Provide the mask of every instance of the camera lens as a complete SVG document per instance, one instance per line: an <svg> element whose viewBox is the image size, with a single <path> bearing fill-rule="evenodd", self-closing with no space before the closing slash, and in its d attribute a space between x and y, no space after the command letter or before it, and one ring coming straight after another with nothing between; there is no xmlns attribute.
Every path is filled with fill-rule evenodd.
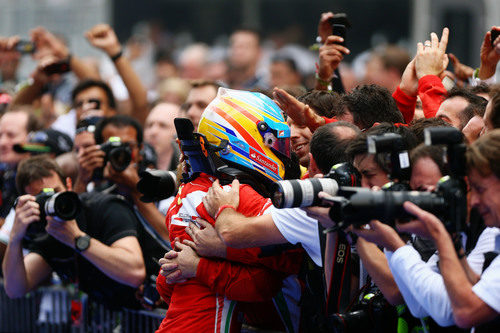
<svg viewBox="0 0 500 333"><path fill-rule="evenodd" d="M78 195L74 192L63 192L57 193L52 196L46 201L44 206L45 214L51 216L56 216L62 220L70 220L75 219L79 211L81 206L80 201Z"/></svg>
<svg viewBox="0 0 500 333"><path fill-rule="evenodd" d="M320 204L321 201L318 197L318 192L323 191L331 195L336 195L339 186L335 180L328 178L311 178L313 179L299 180L288 180L280 181L275 184L275 189L272 197L272 201L275 207L280 208L303 207L307 207Z"/></svg>
<svg viewBox="0 0 500 333"><path fill-rule="evenodd" d="M165 199L175 194L177 188L176 179L176 175L173 171L157 170L147 170L140 173L139 175L141 178L137 185L138 191L142 193L141 201L145 202L149 202L158 201Z"/></svg>
<svg viewBox="0 0 500 333"><path fill-rule="evenodd" d="M130 163L131 161L131 152L129 147L123 146L118 146L120 147L113 148L109 153L108 158L114 170L120 172L126 169Z"/></svg>

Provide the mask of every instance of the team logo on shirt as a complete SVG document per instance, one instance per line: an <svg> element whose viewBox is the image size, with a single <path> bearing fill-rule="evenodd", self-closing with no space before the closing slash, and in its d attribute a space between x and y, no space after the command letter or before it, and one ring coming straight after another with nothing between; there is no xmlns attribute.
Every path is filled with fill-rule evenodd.
<svg viewBox="0 0 500 333"><path fill-rule="evenodd" d="M278 172L278 166L276 163L269 159L264 155L263 155L250 147L250 153L249 155L252 160L257 163L269 169L273 172L277 174Z"/></svg>

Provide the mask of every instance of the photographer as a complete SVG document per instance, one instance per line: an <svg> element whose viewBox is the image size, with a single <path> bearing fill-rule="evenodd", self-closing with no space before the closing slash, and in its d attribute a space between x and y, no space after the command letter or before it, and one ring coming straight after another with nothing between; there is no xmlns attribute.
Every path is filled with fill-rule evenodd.
<svg viewBox="0 0 500 333"><path fill-rule="evenodd" d="M139 181L139 165L142 159L140 152L143 142L143 135L142 128L136 120L128 116L120 115L102 119L97 125L94 133L96 144L100 146L102 155L103 146L110 143L110 138L117 138L120 152L115 161L121 165L116 165L114 158L110 158L111 153L114 148L108 145L110 148L104 159L105 163L103 173L103 177L111 182L117 188L113 189L119 194L122 195L138 209L138 218L146 221L151 225L162 240L168 239L168 232L164 224L165 217L160 212L154 203L146 203L139 200L142 195L137 189L136 186ZM128 162L122 159L123 154L127 155L130 159Z"/></svg>
<svg viewBox="0 0 500 333"><path fill-rule="evenodd" d="M20 164L16 180L19 191L26 194L18 198L14 223L3 264L5 290L10 297L20 297L41 284L54 270L64 281L77 282L80 289L88 293L90 297L111 307L123 306L130 307L138 307L133 291L145 279L145 270L140 247L136 235L136 218L124 202L116 198L101 195L98 200L82 200L82 208L74 220L64 221L56 217L46 216L46 227L40 219L41 214L47 210L38 204L35 197L45 188L52 188L56 192L62 192L67 190L61 170L54 161L43 155L27 159ZM24 241L31 252L23 258L22 250ZM32 225L41 230L37 233L32 233Z"/></svg>
<svg viewBox="0 0 500 333"><path fill-rule="evenodd" d="M378 222L371 222L371 229L362 231L374 241L388 249L387 255L391 270L413 314L420 312L420 316L428 313L442 325L449 325L453 323L461 327L469 327L483 323L495 318L500 308L498 302L498 257L498 226L498 198L496 194L499 190L498 151L500 144L500 132L494 131L482 137L469 147L466 155L469 172L469 180L472 191L471 206L478 209L487 227L467 259L472 268L484 273L480 276L469 271L460 259L464 256L456 253L453 241L442 223L433 215L410 203L405 203L405 209L419 220L398 225L399 231L410 232L432 239L436 244L439 255L439 273L422 263L411 248L406 245L392 228ZM483 261L475 264L470 260L484 255ZM485 330L491 329L496 323L488 324ZM442 290L446 287L447 295Z"/></svg>

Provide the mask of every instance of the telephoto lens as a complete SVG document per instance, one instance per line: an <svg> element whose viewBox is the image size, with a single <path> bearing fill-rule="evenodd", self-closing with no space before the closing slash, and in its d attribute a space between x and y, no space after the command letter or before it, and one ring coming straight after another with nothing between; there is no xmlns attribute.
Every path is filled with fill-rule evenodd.
<svg viewBox="0 0 500 333"><path fill-rule="evenodd" d="M278 181L274 186L273 194L271 199L275 207L280 208L302 207L317 206L322 204L322 200L318 198L318 193L321 191L325 192L332 196L336 195L340 186L360 186L361 176L356 168L350 163L345 162L334 165L331 169L329 173L322 178L313 178L302 180L290 180Z"/></svg>
<svg viewBox="0 0 500 333"><path fill-rule="evenodd" d="M337 194L338 188L337 180L327 178L310 178L312 179L298 180L290 180L278 181L275 185L275 189L272 198L273 205L278 208L305 207L320 205L321 201L318 197L318 192L323 191L333 196Z"/></svg>
<svg viewBox="0 0 500 333"><path fill-rule="evenodd" d="M165 199L175 194L177 190L176 175L173 171L147 169L139 173L140 180L137 184L137 190L144 195L139 199L144 202L153 202Z"/></svg>

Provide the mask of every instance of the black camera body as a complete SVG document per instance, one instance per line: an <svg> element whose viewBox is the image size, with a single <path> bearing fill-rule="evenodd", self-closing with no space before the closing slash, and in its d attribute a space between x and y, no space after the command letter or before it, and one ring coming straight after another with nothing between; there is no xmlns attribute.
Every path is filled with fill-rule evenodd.
<svg viewBox="0 0 500 333"><path fill-rule="evenodd" d="M129 145L125 143L122 143L120 137L110 137L108 141L100 146L100 149L106 153L104 163L105 166L108 160L115 171L120 172L124 171L129 165L132 159L132 151Z"/></svg>
<svg viewBox="0 0 500 333"><path fill-rule="evenodd" d="M75 219L78 214L82 209L82 205L77 193L70 191L59 192L57 193L51 188L44 188L42 192L35 196L36 201L40 207L40 217L39 221L30 224L27 229L25 238L32 239L38 235L45 233L45 227L47 223L46 218L48 216L55 217L62 221L65 221Z"/></svg>
<svg viewBox="0 0 500 333"><path fill-rule="evenodd" d="M332 207L329 214L332 220L336 221L339 228L345 228L350 225L360 226L366 224L371 220L376 219L393 227L396 219L405 219L413 217L402 207L405 201L412 202L421 208L434 214L441 220L450 233L457 232L464 230L467 216L467 188L464 177L465 173L465 146L460 132L454 128L435 127L425 129L426 144L447 144L447 158L450 174L441 178L435 192L399 191L372 191L365 189L346 187L340 187L339 192L343 197L336 206Z"/></svg>
<svg viewBox="0 0 500 333"><path fill-rule="evenodd" d="M301 180L286 180L275 182L272 198L273 205L278 208L305 207L322 205L322 201L318 196L319 191L323 191L335 197L340 186L360 186L361 176L359 172L352 164L345 162L333 166L328 174L325 175L324 178L312 178Z"/></svg>
<svg viewBox="0 0 500 333"><path fill-rule="evenodd" d="M409 181L411 175L411 171L407 145L404 141L401 135L394 133L386 133L381 135L372 135L367 137L367 142L368 152L371 154L388 154L390 161L389 160L390 170L389 177L391 181L383 186L382 190L399 191L410 190Z"/></svg>
<svg viewBox="0 0 500 333"><path fill-rule="evenodd" d="M349 333L360 332L371 332L375 330L381 332L392 332L397 325L397 314L395 308L390 305L385 299L382 293L374 286L375 290L368 292L348 313L338 313L334 314L329 317L329 325L333 328L335 332Z"/></svg>

